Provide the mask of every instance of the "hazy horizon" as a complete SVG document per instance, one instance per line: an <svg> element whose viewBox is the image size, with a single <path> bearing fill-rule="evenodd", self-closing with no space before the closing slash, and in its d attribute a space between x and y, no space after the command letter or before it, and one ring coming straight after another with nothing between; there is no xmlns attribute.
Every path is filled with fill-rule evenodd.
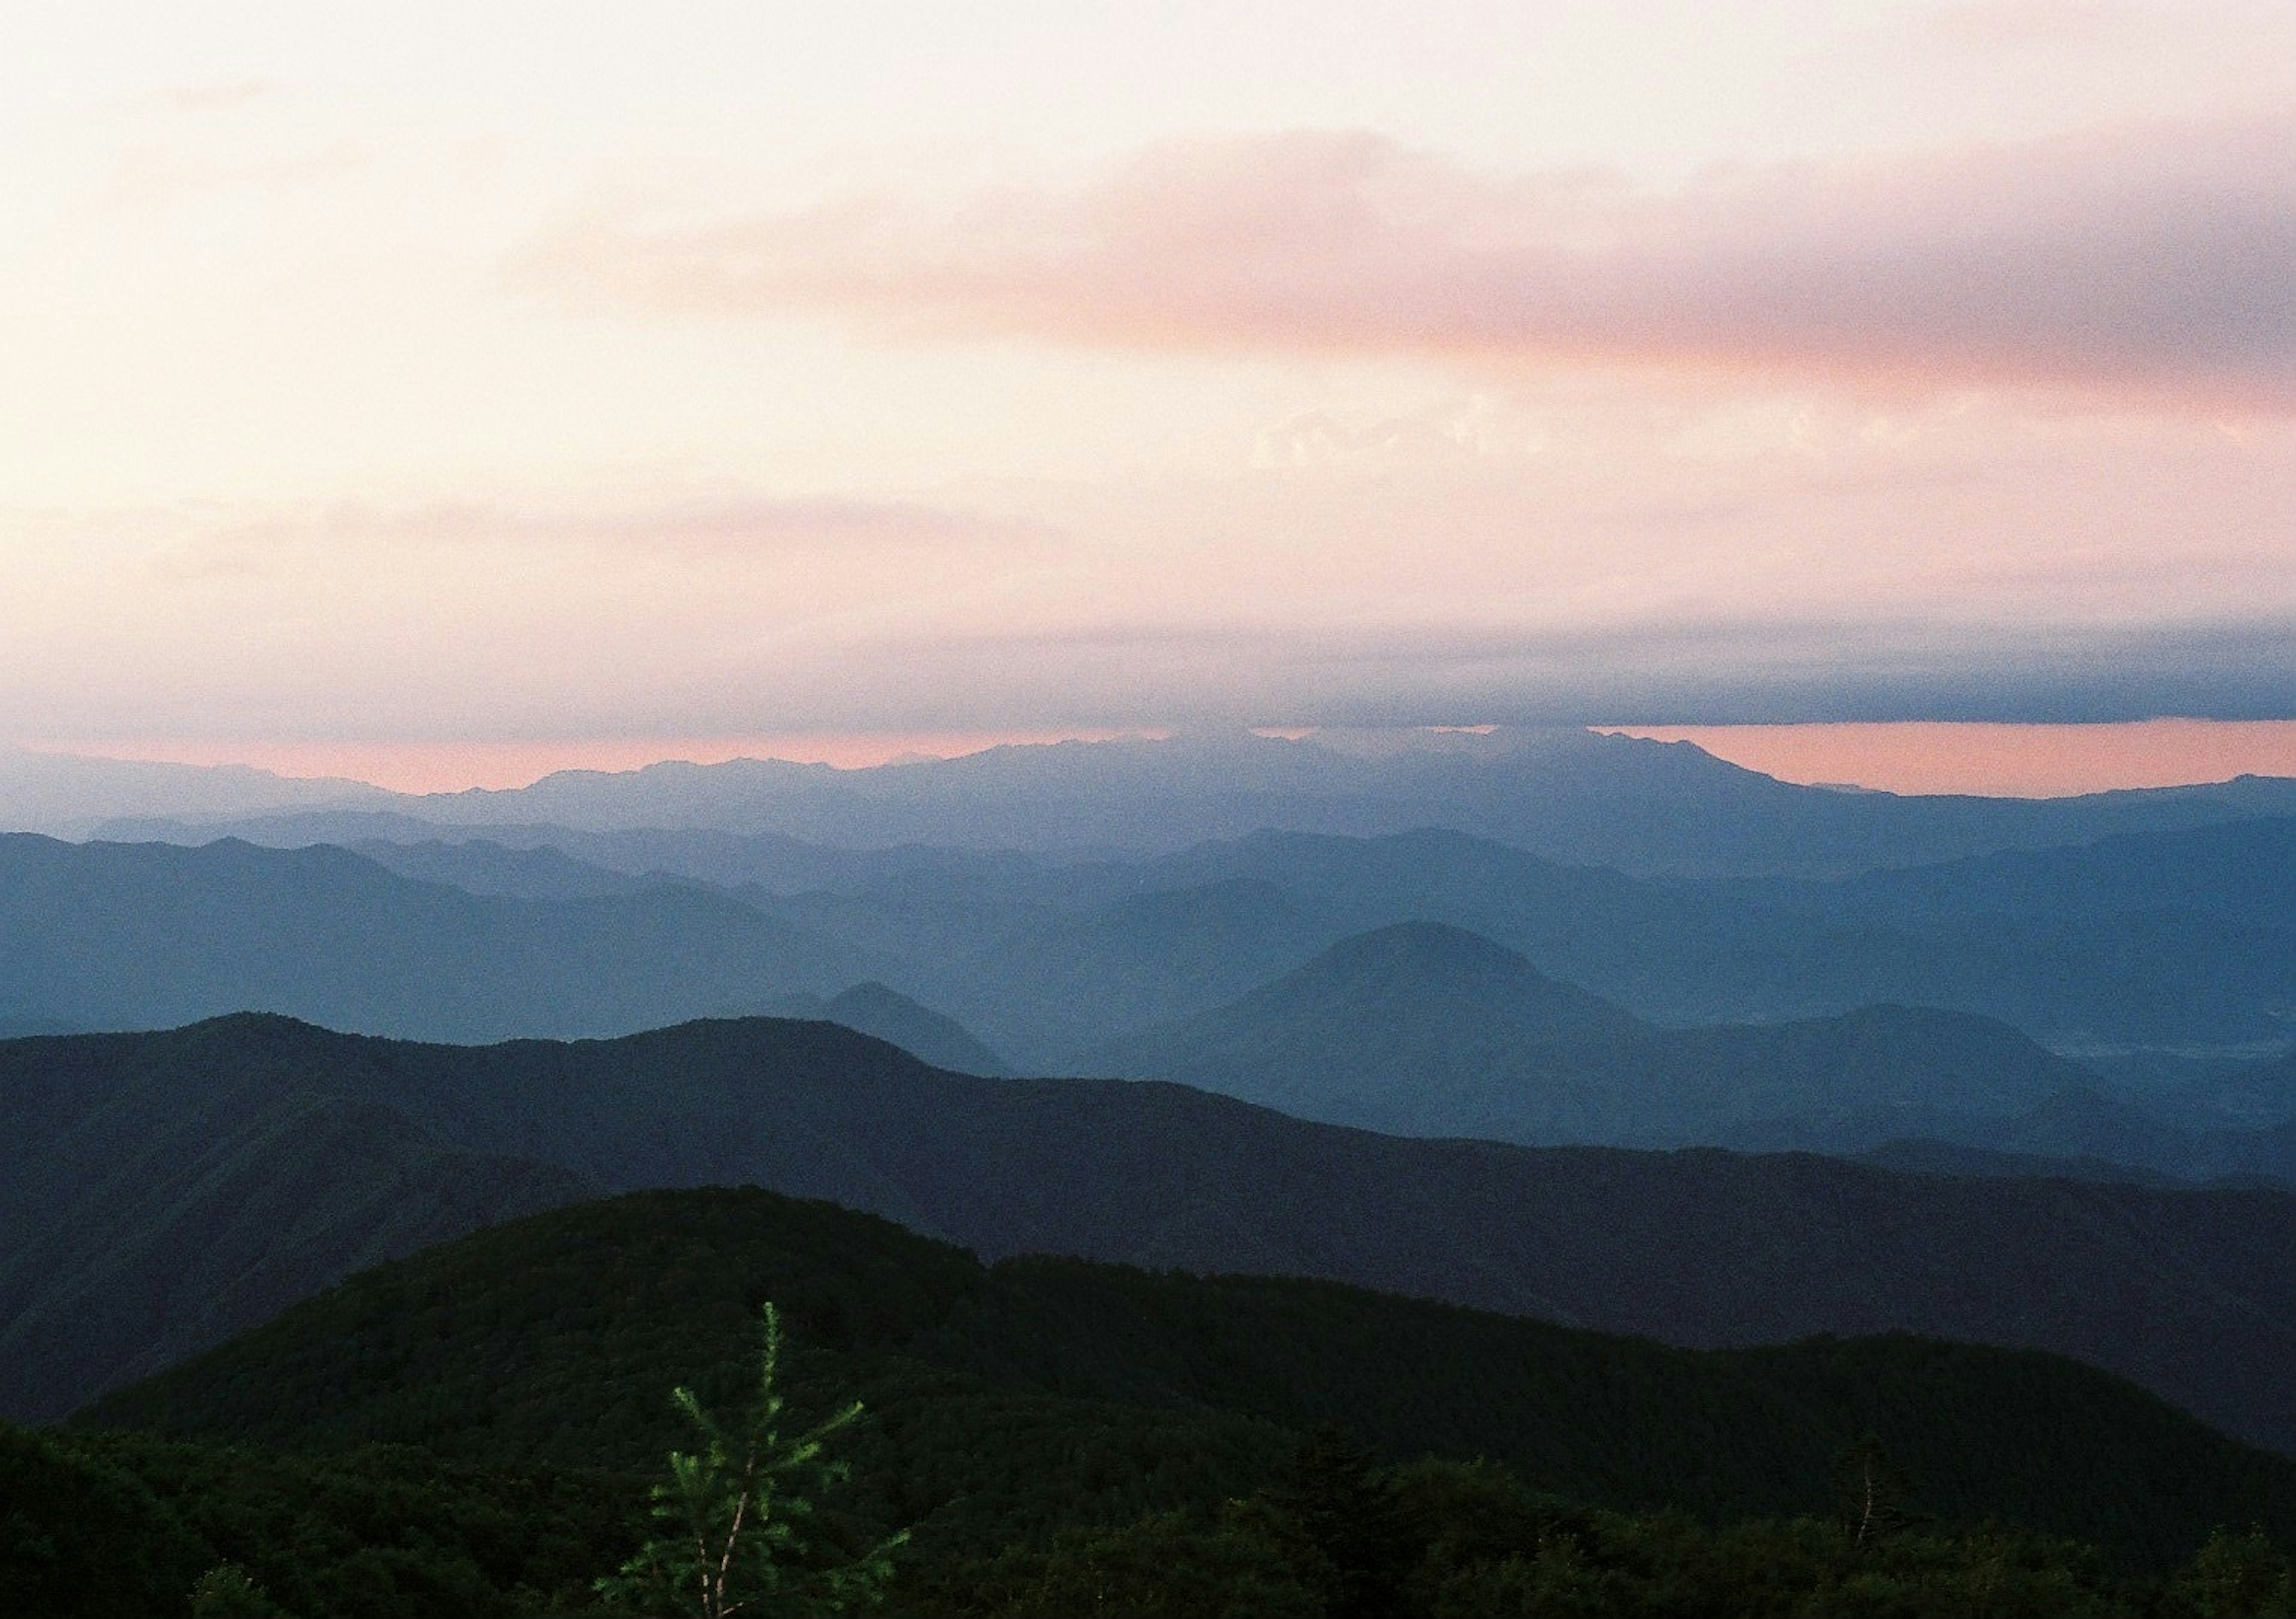
<svg viewBox="0 0 2296 1619"><path fill-rule="evenodd" d="M1898 793L2054 797L2124 789L2204 784L2251 774L2296 778L2296 722L2215 722L2163 719L2107 724L2017 725L1991 723L1833 724L1709 728L1590 725L1587 731L1693 743L1718 757L1795 784L1856 787ZM338 780L402 794L517 789L562 771L627 772L668 762L714 765L739 759L787 761L857 770L916 760L955 758L1002 746L1169 738L1170 729L1121 732L631 740L382 748L359 744L261 747L19 743L29 751L72 758L258 769L291 781ZM1314 737L1313 728L1261 729L1259 733Z"/></svg>
<svg viewBox="0 0 2296 1619"><path fill-rule="evenodd" d="M504 781L554 761L783 740L820 751L1176 729L1581 723L1657 727L2296 719L2296 11L2259 0L1928 0L1723 12L1680 3L1201 7L784 8L410 4L376 11L111 0L20 18L0 71L0 194L20 227L0 261L0 734L198 757L367 758L410 781ZM2040 733L2023 777L2005 756L1988 781L2072 780Z"/></svg>

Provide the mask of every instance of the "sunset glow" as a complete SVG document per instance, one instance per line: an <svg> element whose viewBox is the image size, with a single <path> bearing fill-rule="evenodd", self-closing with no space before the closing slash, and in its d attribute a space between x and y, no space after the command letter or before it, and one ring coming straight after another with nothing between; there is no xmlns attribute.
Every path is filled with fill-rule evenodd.
<svg viewBox="0 0 2296 1619"><path fill-rule="evenodd" d="M551 769L769 752L852 764L1027 739L1215 726L1625 724L1694 735L1798 777L2023 792L2290 767L2278 724L2296 702L2296 13L2283 4L1790 4L1746 17L1681 4L1210 8L642 5L174 6L115 0L18 19L0 69L0 740L352 774L396 785L504 785ZM2238 725L2048 732L2171 715Z"/></svg>
<svg viewBox="0 0 2296 1619"><path fill-rule="evenodd" d="M1793 782L1859 786L1906 794L1959 793L2034 797L2226 781L2244 774L2296 777L2296 722L2207 723L2157 719L2125 724L2013 725L1923 723L1633 729L1626 734L1692 742L1734 763Z"/></svg>
<svg viewBox="0 0 2296 1619"><path fill-rule="evenodd" d="M339 778L409 793L515 789L561 771L622 772L669 759L708 765L741 758L781 760L857 770L910 759L957 757L1002 745L1109 740L1120 732L1076 733L923 733L902 735L778 735L726 738L616 738L495 742L281 742L226 740L191 743L158 740L67 740L47 743L43 750L89 757L210 765L242 763L292 779Z"/></svg>

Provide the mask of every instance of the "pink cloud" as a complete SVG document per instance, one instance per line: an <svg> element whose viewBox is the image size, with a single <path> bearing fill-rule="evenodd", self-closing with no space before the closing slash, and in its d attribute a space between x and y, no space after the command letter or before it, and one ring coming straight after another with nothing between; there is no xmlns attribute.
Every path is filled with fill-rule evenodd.
<svg viewBox="0 0 2296 1619"><path fill-rule="evenodd" d="M568 226L536 246L527 267L549 280L664 310L726 318L819 311L894 338L1004 338L1139 349L1449 354L1512 361L1643 364L1925 386L2037 385L2287 410L2296 397L2296 123L2284 119L2211 127L2152 127L1905 158L1717 169L1668 192L1588 169L1492 178L1364 133L1312 133L1162 146L1076 190L1005 188L933 214L877 197L682 228L603 217Z"/></svg>
<svg viewBox="0 0 2296 1619"><path fill-rule="evenodd" d="M1989 47L2090 40L2135 20L2128 6L2110 0L1968 0L1923 20L1927 31L1941 42Z"/></svg>
<svg viewBox="0 0 2296 1619"><path fill-rule="evenodd" d="M213 521L181 520L181 536L152 551L153 567L168 577L183 579L252 574L288 557L323 555L336 559L391 552L478 551L594 552L627 557L652 554L801 559L1046 549L1064 543L1061 533L1044 523L899 501L834 498L777 498L745 495L615 505L539 507L451 500L390 508L346 503L309 508L285 507L232 514Z"/></svg>
<svg viewBox="0 0 2296 1619"><path fill-rule="evenodd" d="M196 114L232 111L282 94L282 86L275 80L240 75L162 86L136 99L142 104L170 113Z"/></svg>

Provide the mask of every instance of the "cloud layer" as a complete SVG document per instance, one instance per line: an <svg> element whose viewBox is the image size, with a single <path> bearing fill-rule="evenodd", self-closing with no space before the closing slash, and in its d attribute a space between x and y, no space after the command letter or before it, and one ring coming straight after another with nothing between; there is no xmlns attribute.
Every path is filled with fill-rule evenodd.
<svg viewBox="0 0 2296 1619"><path fill-rule="evenodd" d="M1590 169L1493 178L1364 133L1314 133L1164 145L1078 189L1002 188L935 214L877 197L685 226L596 217L555 232L532 249L528 267L547 279L667 310L725 316L825 311L874 333L902 337L1016 338L1133 349L1454 355L1515 361L1645 364L1923 386L2038 385L2285 410L2296 405L2296 122L2284 119L2116 130L1908 158L1720 168L1663 193Z"/></svg>

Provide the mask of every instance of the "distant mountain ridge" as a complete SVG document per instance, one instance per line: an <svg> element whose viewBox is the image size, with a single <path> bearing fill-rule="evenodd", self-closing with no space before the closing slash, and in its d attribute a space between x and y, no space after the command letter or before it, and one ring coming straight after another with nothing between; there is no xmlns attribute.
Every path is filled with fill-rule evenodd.
<svg viewBox="0 0 2296 1619"><path fill-rule="evenodd" d="M0 745L0 831L27 831L76 838L87 836L103 821L123 817L166 815L213 819L271 814L308 807L380 808L394 797L385 789L347 779L288 777L245 765L201 766L171 763L115 759Z"/></svg>
<svg viewBox="0 0 2296 1619"><path fill-rule="evenodd" d="M2067 1353L2128 1376L2238 1435L2296 1451L2296 1195L2264 1190L2185 1190L2056 1180L1934 1178L1810 1157L1632 1152L1391 1138L1306 1122L1174 1085L1081 1081L997 1081L938 1073L890 1046L830 1024L760 1019L699 1023L611 1041L442 1047L339 1035L276 1018L239 1016L167 1033L0 1043L0 1117L62 1083L142 1142L184 1127L216 1135L217 1099L287 1088L383 1108L455 1151L547 1165L603 1189L754 1183L871 1210L993 1256L1043 1251L1196 1270L1314 1276L1694 1345L1775 1342L1810 1334L1904 1330ZM154 1337L47 1309L40 1362L119 1365L150 1351ZM178 1263L164 1241L138 1247L148 1267ZM0 1412L22 1410L30 1390L0 1386ZM315 1185L308 1218L324 1222L330 1198ZM37 1162L41 1131L29 1131L18 1149ZM30 1288L18 1310L41 1308L51 1294Z"/></svg>
<svg viewBox="0 0 2296 1619"><path fill-rule="evenodd" d="M627 1033L781 992L832 988L873 976L874 958L716 893L687 886L652 887L632 894L541 900L487 895L401 877L348 851L325 846L285 852L227 842L194 849L166 845L72 845L27 834L0 836L0 1017L102 1028L165 1026L243 1008L273 1010L366 1030L452 1039Z"/></svg>
<svg viewBox="0 0 2296 1619"><path fill-rule="evenodd" d="M882 983L871 981L849 987L830 997L802 993L778 997L758 1010L767 1017L827 1020L883 1041L942 1071L983 1077L1007 1077L1012 1072L1000 1057L951 1018L898 993Z"/></svg>
<svg viewBox="0 0 2296 1619"><path fill-rule="evenodd" d="M1803 1019L1889 1002L1996 1018L2060 1049L2273 1049L2296 1034L2296 897L2259 880L2235 904L2230 875L2181 910L2083 914L2030 895L2023 916L1906 906L1869 914L1849 886L1655 883L1553 861L1458 833L1427 830L1366 839L1267 832L1147 861L1059 862L942 850L803 851L775 844L758 855L783 875L832 885L791 895L677 871L617 871L550 848L431 841L345 850L59 843L0 836L0 919L18 949L0 961L0 1018L34 1027L155 1026L254 1005L369 1032L453 1039L618 1033L874 980L950 1018L1014 1067L1043 1072L1105 1043L1216 1008L1305 963L1343 937L1399 921L1429 920L1474 931L1652 1022L1674 1025ZM613 844L630 861L685 858L701 871L757 871L740 839L648 834ZM2262 1126L2296 1114L2227 1069L2198 1112ZM2206 834L2264 852L2296 852L2296 819ZM2134 840L2100 859L2124 870L2177 833Z"/></svg>
<svg viewBox="0 0 2296 1619"><path fill-rule="evenodd" d="M1667 875L1834 874L2296 811L2296 781L2247 777L2226 783L2038 800L1852 794L1790 784L1726 763L1693 747L1562 729L1497 731L1483 735L1406 732L1282 740L1246 732L1003 747L957 758L854 769L745 759L711 766L667 762L628 773L564 772L519 789L399 797L377 805L440 824L556 823L592 833L685 829L878 848L913 843L1053 853L1106 850L1151 854L1267 829L1363 837L1435 826L1505 841L1552 859ZM149 824L105 835L152 836Z"/></svg>
<svg viewBox="0 0 2296 1619"><path fill-rule="evenodd" d="M1416 1135L1467 1135L1539 1144L1581 1141L1640 1146L1706 1144L1864 1149L1946 1120L1974 1133L2097 1079L2004 1025L1961 1014L1889 1006L1778 1025L1658 1030L1594 994L1541 975L1523 956L1463 928L1408 921L1346 938L1297 970L1219 1008L1097 1048L1076 1065L1085 1072L1182 1081L1311 1118Z"/></svg>
<svg viewBox="0 0 2296 1619"><path fill-rule="evenodd" d="M1905 921L1948 916L2093 921L2120 915L2199 911L2239 924L2273 926L2296 915L2296 816L2284 814L2228 821L2216 824L2120 834L2056 847L2010 850L1916 867L1875 871L1829 884L1753 883L1747 889L1785 903L1815 905L1833 913Z"/></svg>

